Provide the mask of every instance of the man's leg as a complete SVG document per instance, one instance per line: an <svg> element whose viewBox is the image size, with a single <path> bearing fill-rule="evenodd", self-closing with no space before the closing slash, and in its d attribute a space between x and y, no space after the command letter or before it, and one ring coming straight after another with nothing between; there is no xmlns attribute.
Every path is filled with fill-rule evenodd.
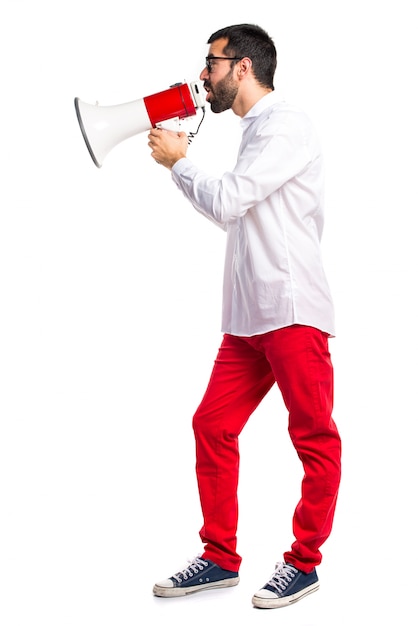
<svg viewBox="0 0 418 626"><path fill-rule="evenodd" d="M293 526L295 541L290 550L284 554L285 561L307 574L321 562L322 556L319 549L331 532L340 480L341 468L341 443L338 431L332 417L333 399L333 371L326 334L310 326L291 326L261 336L265 354L271 366L289 412L289 433L298 455L302 462L305 474L302 483L302 495L294 513Z"/></svg>
<svg viewBox="0 0 418 626"><path fill-rule="evenodd" d="M236 533L238 517L237 491L239 467L239 456L238 437L249 417L275 382L269 363L261 352L250 345L246 339L225 335L217 356L207 389L193 419L193 425L196 441L196 471L204 523L199 535L206 546L202 557L211 560L224 569L238 571L242 558L236 553Z"/></svg>

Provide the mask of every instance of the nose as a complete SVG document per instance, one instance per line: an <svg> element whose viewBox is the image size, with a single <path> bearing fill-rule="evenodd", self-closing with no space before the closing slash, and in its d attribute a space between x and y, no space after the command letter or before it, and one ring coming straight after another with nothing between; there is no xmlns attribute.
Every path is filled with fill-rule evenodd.
<svg viewBox="0 0 418 626"><path fill-rule="evenodd" d="M205 66L203 70L202 70L200 74L199 79L203 81L207 79L209 77L209 73L207 67Z"/></svg>

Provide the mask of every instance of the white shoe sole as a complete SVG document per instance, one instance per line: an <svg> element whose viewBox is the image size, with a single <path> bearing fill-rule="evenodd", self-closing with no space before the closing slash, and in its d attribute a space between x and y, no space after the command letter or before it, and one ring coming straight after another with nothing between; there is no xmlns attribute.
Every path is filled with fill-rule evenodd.
<svg viewBox="0 0 418 626"><path fill-rule="evenodd" d="M159 597L179 597L195 593L206 590L232 587L239 583L239 577L235 577L233 578L225 579L220 581L216 581L211 583L201 584L189 587L163 587L157 584L154 585L153 590L153 594Z"/></svg>
<svg viewBox="0 0 418 626"><path fill-rule="evenodd" d="M272 598L268 598L257 596L257 593L253 595L252 602L255 608L280 608L294 603L302 599L306 596L318 590L320 585L319 586L319 582L317 582L303 589L299 592L289 596Z"/></svg>

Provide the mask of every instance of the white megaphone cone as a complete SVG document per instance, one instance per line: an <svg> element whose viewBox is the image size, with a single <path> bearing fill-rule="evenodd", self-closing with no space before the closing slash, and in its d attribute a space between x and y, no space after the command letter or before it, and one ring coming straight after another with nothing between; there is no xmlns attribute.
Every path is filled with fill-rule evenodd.
<svg viewBox="0 0 418 626"><path fill-rule="evenodd" d="M74 102L78 120L88 150L96 166L101 167L104 159L113 147L127 138L150 129L166 121L177 119L181 120L195 115L198 107L204 109L205 100L198 82L193 82L189 85L185 83L173 85L170 89L127 103L111 106L103 106L87 104L76 98Z"/></svg>

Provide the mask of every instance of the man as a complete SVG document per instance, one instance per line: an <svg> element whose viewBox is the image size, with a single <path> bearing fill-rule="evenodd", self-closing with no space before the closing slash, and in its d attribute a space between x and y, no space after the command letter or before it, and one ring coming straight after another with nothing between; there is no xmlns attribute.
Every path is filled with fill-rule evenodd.
<svg viewBox="0 0 418 626"><path fill-rule="evenodd" d="M222 341L205 394L193 418L196 447L196 470L203 517L201 536L205 551L172 577L155 584L153 594L163 597L181 596L202 590L237 585L241 560L236 550L236 533L238 516L237 491L239 465L238 437L248 418L276 382L289 412L289 434L304 468L302 494L293 517L294 542L265 586L252 597L254 607L273 608L287 605L319 589L316 567L323 559L319 549L331 532L340 478L341 440L331 415L333 403L333 370L328 348L328 337L334 336L333 305L321 260L320 243L323 225L323 162L318 141L308 118L302 112L275 97L273 79L276 67L276 48L266 31L255 25L243 24L220 29L210 37L207 64L201 76L212 111L218 113L230 109L241 118L243 133L236 168L217 179L202 172L187 157L187 135L153 128L148 135L152 158L172 171L173 180L197 210L227 231L223 300ZM279 495L281 490L273 475L272 490Z"/></svg>

